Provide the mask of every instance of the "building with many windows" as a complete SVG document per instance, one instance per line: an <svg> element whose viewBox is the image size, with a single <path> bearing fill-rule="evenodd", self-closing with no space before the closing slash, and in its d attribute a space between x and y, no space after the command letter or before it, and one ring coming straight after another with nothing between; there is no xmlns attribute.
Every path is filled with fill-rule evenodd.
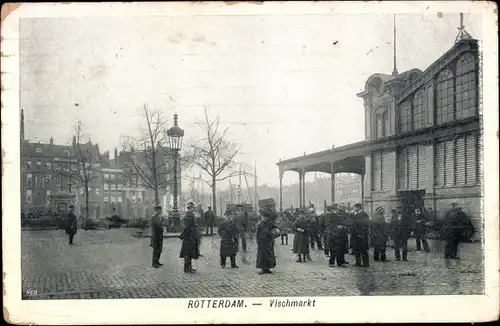
<svg viewBox="0 0 500 326"><path fill-rule="evenodd" d="M56 145L51 137L49 143L34 143L24 139L24 110L21 114L21 210L26 217L31 213L46 213L50 208L50 195L59 192L67 192L76 194L76 202L75 207L77 215L85 215L85 207L86 197L85 188L78 179L78 156L75 150L75 137L72 145ZM130 157L134 156L140 162L141 152L120 152L114 151L114 158L110 158L109 150L101 154L97 144L92 144L90 140L86 143L78 146L95 157L90 172L90 181L88 185L88 218L100 218L111 215L114 209L119 214L128 218L148 217L153 213L154 195L130 165ZM168 148L161 148L159 157L158 165L163 168L158 170L158 178L161 185L160 198L160 203L166 211L171 207L173 174L173 152ZM179 194L181 193L180 180L180 163L178 169L178 176Z"/></svg>
<svg viewBox="0 0 500 326"><path fill-rule="evenodd" d="M333 174L344 172L356 173L360 175L364 208L371 215L378 206L384 206L387 215L393 207L401 207L409 213L416 207L432 208L438 218L442 218L454 201L474 220L477 230L481 229L482 167L481 113L479 103L479 59L478 41L466 36L458 39L454 46L423 71L416 68L399 74L395 66L393 74L376 73L368 78L363 92L356 95L363 99L365 114L365 141L278 162L280 181L285 171L298 172L299 180L303 182L305 173L319 171ZM302 206L305 204L305 184L300 189ZM331 190L335 189L335 178L331 178ZM332 190L332 202L336 199Z"/></svg>

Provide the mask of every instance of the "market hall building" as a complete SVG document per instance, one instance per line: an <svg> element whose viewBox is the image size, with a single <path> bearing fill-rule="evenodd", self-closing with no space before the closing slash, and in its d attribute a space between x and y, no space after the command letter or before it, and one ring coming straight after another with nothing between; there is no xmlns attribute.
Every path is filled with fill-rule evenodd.
<svg viewBox="0 0 500 326"><path fill-rule="evenodd" d="M442 218L454 201L473 219L479 236L482 231L481 221L482 201L482 167L481 112L479 108L479 56L478 43L463 30L454 46L423 71L415 68L399 74L395 66L392 75L376 73L369 77L365 85L365 90L356 95L364 100L365 118L365 141L285 160L278 162L280 182L280 207L282 211L282 178L286 171L298 172L300 188L300 205L304 208L306 201L304 175L308 172L341 173L346 172L360 174L364 210L371 216L377 206L383 206L387 216L393 208L399 206L411 213L418 206L433 209L437 218ZM331 178L331 202L335 202L335 178Z"/></svg>

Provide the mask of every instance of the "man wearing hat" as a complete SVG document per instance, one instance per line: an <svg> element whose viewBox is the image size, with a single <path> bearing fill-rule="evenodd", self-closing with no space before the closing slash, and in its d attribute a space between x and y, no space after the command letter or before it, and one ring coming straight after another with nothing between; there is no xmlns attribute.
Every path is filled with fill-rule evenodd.
<svg viewBox="0 0 500 326"><path fill-rule="evenodd" d="M273 199L259 200L260 214L262 219L256 226L257 256L256 263L256 267L260 269L259 274L272 274L271 269L276 266L276 259L274 249L274 244L275 238L279 237L280 232L275 224L275 220L277 216Z"/></svg>
<svg viewBox="0 0 500 326"><path fill-rule="evenodd" d="M386 249L388 234L384 215L385 211L383 206L376 207L375 213L373 217L371 225L372 245L374 249L374 261L386 261Z"/></svg>
<svg viewBox="0 0 500 326"><path fill-rule="evenodd" d="M69 211L67 215L67 219L66 232L69 236L69 245L73 245L73 240L74 236L77 232L77 217L75 213L74 212L74 207L75 206L71 205L69 207Z"/></svg>
<svg viewBox="0 0 500 326"><path fill-rule="evenodd" d="M162 210L161 206L158 205L154 207L154 214L151 219L152 234L151 237L151 246L153 249L152 268L158 268L164 265L159 262L163 246L163 224L162 226L163 219L161 215Z"/></svg>
<svg viewBox="0 0 500 326"><path fill-rule="evenodd" d="M179 237L182 241L181 251L179 257L184 259L184 273L193 273L196 271L192 266L192 260L195 259L195 260L199 258L199 239L198 232L195 219L194 211L195 207L194 203L190 202L187 207L188 209L183 219L183 228L181 233Z"/></svg>
<svg viewBox="0 0 500 326"><path fill-rule="evenodd" d="M367 213L363 211L362 205L358 203L354 205L354 213L352 217L351 236L351 244L356 261L356 266L365 267L369 267L369 258L368 254L369 246L369 217Z"/></svg>

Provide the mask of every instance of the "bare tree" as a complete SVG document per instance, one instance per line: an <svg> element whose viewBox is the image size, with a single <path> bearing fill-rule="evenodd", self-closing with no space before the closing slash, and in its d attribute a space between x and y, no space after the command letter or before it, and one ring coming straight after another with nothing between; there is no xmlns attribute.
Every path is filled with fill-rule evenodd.
<svg viewBox="0 0 500 326"><path fill-rule="evenodd" d="M160 205L160 193L168 188L166 187L176 181L172 176L174 171L173 156L169 148L167 133L168 126L167 121L160 110L155 108L150 108L145 103L140 111L143 120L143 124L140 128L140 135L138 138L132 137L122 137L122 147L137 148L126 163L129 172L135 173L139 176L140 182L144 187L150 189L154 194L155 205ZM177 158L178 160L178 166L185 166L190 161L179 154Z"/></svg>
<svg viewBox="0 0 500 326"><path fill-rule="evenodd" d="M74 128L73 147L77 163L77 170L75 175L79 189L83 187L85 196L85 217L89 217L89 188L92 183L98 176L98 175L92 172L96 164L99 164L100 160L98 149L88 144L82 144L82 140L84 136L84 131L85 127L82 121L78 120Z"/></svg>
<svg viewBox="0 0 500 326"><path fill-rule="evenodd" d="M193 165L198 167L207 173L208 180L202 179L212 189L212 205L215 215L217 206L216 186L217 182L222 181L231 177L238 175L239 172L235 171L227 172L231 167L237 154L239 153L241 146L228 140L227 137L228 128L220 129L220 118L218 114L214 119L210 120L207 108L205 108L204 115L204 120L195 124L203 130L204 137L197 142L190 146L192 151L191 157L191 161Z"/></svg>

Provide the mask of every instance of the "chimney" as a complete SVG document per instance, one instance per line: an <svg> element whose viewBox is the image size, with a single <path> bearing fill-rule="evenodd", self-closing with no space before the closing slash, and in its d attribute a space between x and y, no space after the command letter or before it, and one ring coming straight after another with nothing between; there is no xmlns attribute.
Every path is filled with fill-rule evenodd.
<svg viewBox="0 0 500 326"><path fill-rule="evenodd" d="M51 146L52 145L54 144L53 138L51 137L49 142Z"/></svg>

